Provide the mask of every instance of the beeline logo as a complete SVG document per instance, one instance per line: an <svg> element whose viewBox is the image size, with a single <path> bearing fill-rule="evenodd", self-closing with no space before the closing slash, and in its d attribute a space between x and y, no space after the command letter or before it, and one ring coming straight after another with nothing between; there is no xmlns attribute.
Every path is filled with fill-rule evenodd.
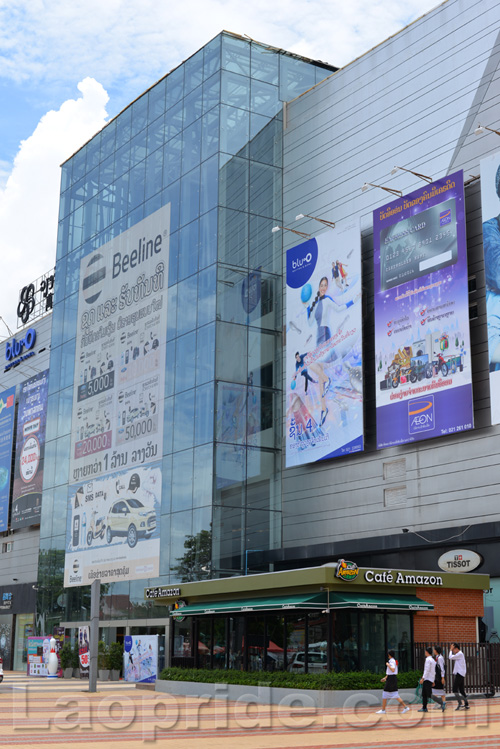
<svg viewBox="0 0 500 749"><path fill-rule="evenodd" d="M292 270L296 270L301 268L306 264L308 264L312 262L312 254L309 252L304 258L295 260L292 260Z"/></svg>

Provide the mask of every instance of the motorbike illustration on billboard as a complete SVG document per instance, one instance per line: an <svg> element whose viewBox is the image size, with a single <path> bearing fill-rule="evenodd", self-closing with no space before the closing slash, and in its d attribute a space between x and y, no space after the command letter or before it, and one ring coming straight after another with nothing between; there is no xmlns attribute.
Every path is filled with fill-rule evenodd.
<svg viewBox="0 0 500 749"><path fill-rule="evenodd" d="M66 571L66 575L91 582L94 575L107 580L129 579L140 579L136 575L144 576L146 570L154 571L152 558L159 554L159 527L161 492L161 467L159 463L144 467L131 469L102 477L70 489L69 508L67 521L66 554L73 564Z"/></svg>

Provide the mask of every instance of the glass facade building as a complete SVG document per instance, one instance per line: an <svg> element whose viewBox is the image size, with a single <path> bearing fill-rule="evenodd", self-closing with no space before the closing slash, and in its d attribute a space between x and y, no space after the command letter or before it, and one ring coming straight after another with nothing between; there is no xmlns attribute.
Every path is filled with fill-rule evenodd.
<svg viewBox="0 0 500 749"><path fill-rule="evenodd" d="M63 575L69 476L71 419L74 377L80 260L167 204L172 207L168 282L168 318L162 478L160 578L107 584L101 616L105 620L155 619L165 613L143 598L144 586L239 574L246 570L249 551L279 548L281 541L281 400L282 240L270 230L281 222L283 104L328 76L332 68L223 32L137 99L63 165L62 174L47 425L44 494L40 535L38 615L40 630L50 631L54 624L89 620L89 588L63 588Z"/></svg>

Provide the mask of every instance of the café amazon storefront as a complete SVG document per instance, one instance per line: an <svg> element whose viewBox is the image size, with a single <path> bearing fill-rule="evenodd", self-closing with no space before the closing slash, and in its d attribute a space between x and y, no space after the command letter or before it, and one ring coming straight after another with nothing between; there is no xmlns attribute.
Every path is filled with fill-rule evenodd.
<svg viewBox="0 0 500 749"><path fill-rule="evenodd" d="M483 590L489 588L489 575L359 568L354 562L341 561L316 567L230 578L186 583L174 588L146 588L145 598L170 606L170 665L183 667L259 671L286 670L297 673L319 673L328 671L385 670L386 650L395 649L401 671L413 668L412 642L477 641L478 620L483 614Z"/></svg>

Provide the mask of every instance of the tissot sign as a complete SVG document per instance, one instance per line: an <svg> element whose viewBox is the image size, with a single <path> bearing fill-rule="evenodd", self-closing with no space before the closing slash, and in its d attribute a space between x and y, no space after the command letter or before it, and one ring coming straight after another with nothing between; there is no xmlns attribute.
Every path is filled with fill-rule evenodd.
<svg viewBox="0 0 500 749"><path fill-rule="evenodd" d="M438 560L438 564L441 569L447 572L470 572L478 568L482 564L483 559L480 555L473 551L462 549L448 551L441 555Z"/></svg>

